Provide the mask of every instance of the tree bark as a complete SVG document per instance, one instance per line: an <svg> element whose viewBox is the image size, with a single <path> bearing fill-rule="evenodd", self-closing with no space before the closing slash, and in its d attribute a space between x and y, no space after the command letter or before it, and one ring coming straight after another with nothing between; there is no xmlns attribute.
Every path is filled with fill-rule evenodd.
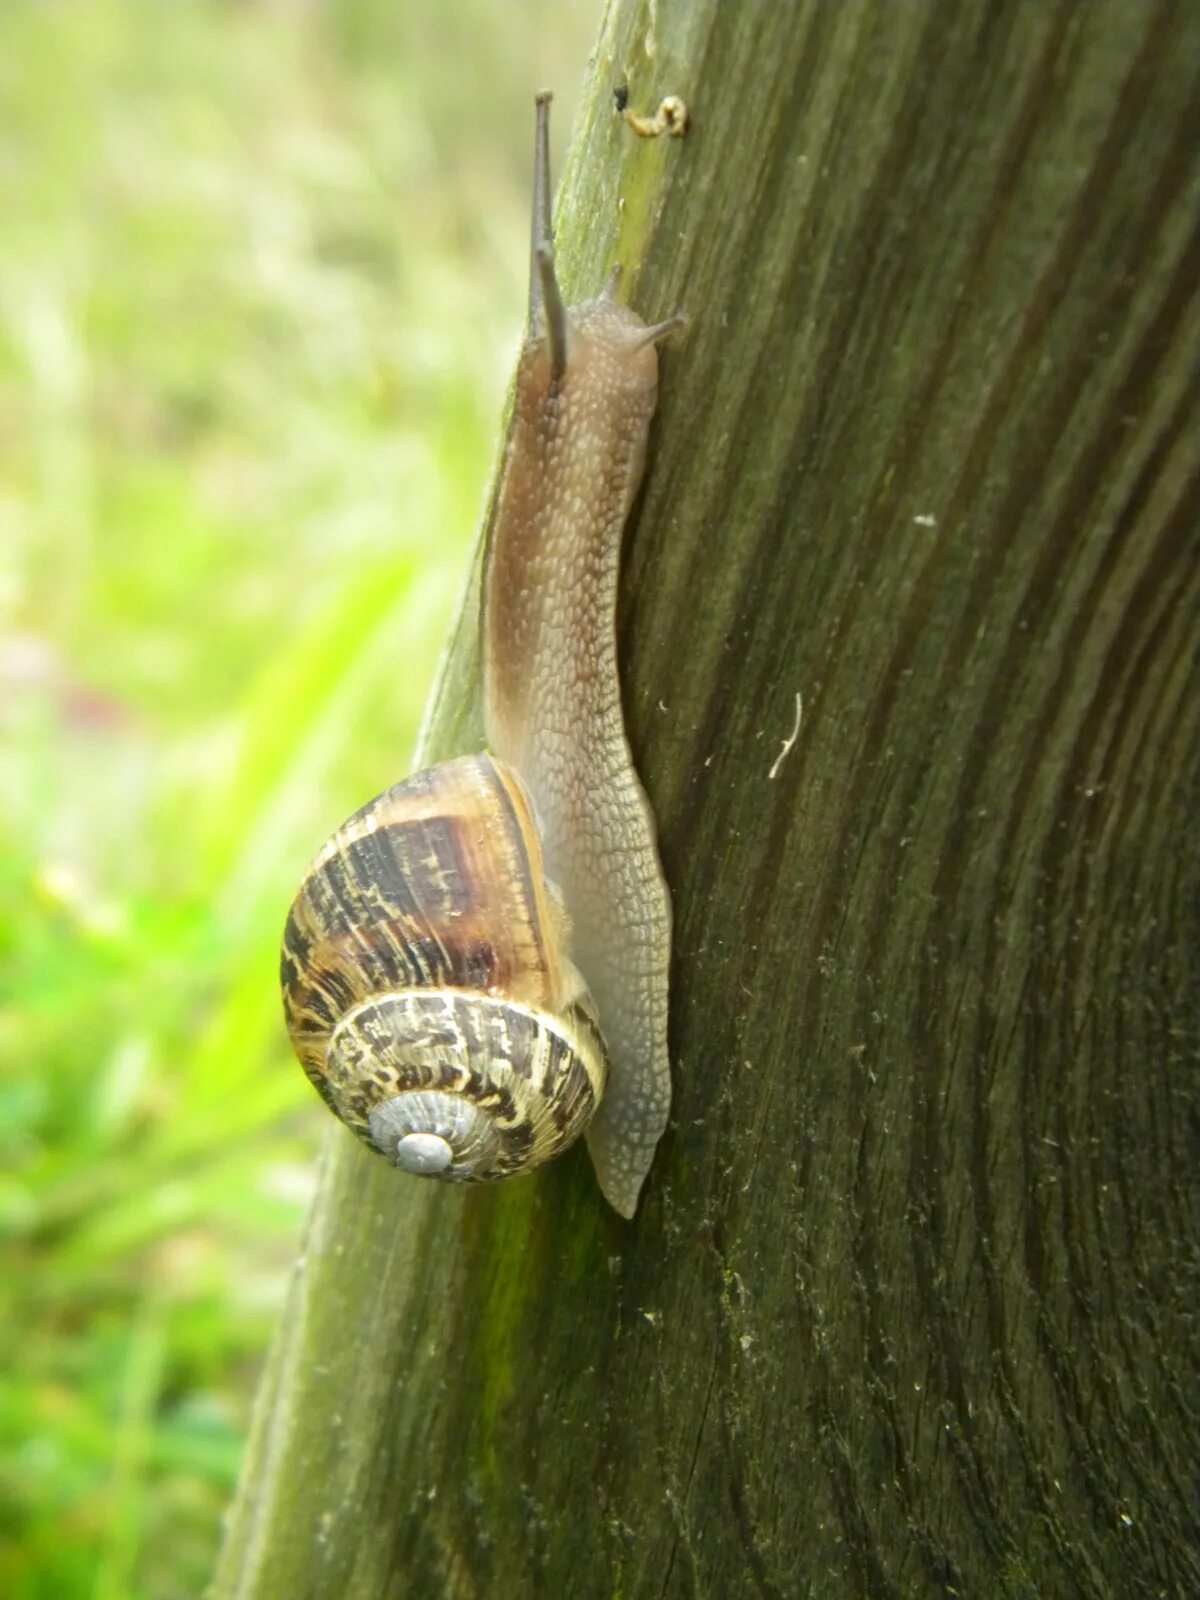
<svg viewBox="0 0 1200 1600"><path fill-rule="evenodd" d="M569 297L592 293L615 258L644 317L688 311L688 333L666 352L647 482L627 535L620 630L631 738L658 817L676 912L671 1031L675 1111L634 1224L605 1210L582 1148L534 1177L471 1193L405 1179L332 1127L323 1179L262 1396L215 1593L228 1597L991 1595L1119 1597L1200 1593L1194 1517L1195 1225L1187 1134L1197 1059L1198 683L1200 8L1165 4L616 3L606 13L560 203L559 235ZM478 747L471 595L444 671L425 756ZM693 111L687 139L637 140L612 109L620 82L640 110L679 92Z"/></svg>

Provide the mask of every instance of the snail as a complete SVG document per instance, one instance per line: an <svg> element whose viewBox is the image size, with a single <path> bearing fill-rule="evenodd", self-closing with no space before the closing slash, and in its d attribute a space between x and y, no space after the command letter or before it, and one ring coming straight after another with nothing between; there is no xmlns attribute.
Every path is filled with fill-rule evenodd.
<svg viewBox="0 0 1200 1600"><path fill-rule="evenodd" d="M641 479L657 388L657 345L683 318L648 325L616 299L616 271L598 297L567 308L556 277L550 222L547 92L537 96L529 309L499 481L485 540L480 620L486 753L459 757L413 775L370 801L338 830L312 862L287 917L280 968L286 1024L300 1062L329 1107L369 1146L406 1171L461 1181L489 1181L533 1169L585 1135L601 1190L618 1212L631 1218L671 1104L666 1029L671 914L652 814L633 764L622 715L614 623L622 530Z"/></svg>

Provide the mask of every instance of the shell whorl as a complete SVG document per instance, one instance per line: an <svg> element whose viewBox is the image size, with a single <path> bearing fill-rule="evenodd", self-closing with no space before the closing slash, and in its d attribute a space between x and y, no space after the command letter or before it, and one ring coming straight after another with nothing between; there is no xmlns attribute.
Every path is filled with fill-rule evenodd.
<svg viewBox="0 0 1200 1600"><path fill-rule="evenodd" d="M378 1102L368 1115L368 1130L372 1145L399 1167L418 1175L474 1176L493 1167L499 1136L486 1111L461 1096L441 1091L410 1090Z"/></svg>
<svg viewBox="0 0 1200 1600"><path fill-rule="evenodd" d="M281 974L287 1025L303 1067L329 1106L361 1139L399 1166L456 1181L485 1181L532 1168L565 1148L583 1131L603 1093L607 1063L589 1000L566 953L563 916L543 874L540 844L525 790L510 770L486 756L472 756L428 769L386 791L350 819L317 855L287 918Z"/></svg>
<svg viewBox="0 0 1200 1600"><path fill-rule="evenodd" d="M581 1007L558 1019L506 999L463 990L410 990L374 997L352 1010L336 1027L327 1056L327 1082L342 1120L395 1164L452 1179L486 1181L532 1169L570 1144L589 1122L603 1086L603 1054L598 1034Z"/></svg>

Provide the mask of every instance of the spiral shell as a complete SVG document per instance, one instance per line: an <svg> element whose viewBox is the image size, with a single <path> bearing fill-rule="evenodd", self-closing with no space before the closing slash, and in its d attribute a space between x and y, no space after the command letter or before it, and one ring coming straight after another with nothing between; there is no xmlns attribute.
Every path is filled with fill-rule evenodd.
<svg viewBox="0 0 1200 1600"><path fill-rule="evenodd" d="M605 1052L586 991L567 954L565 920L555 893L544 877L540 844L527 794L511 769L483 754L449 761L391 787L350 818L319 853L301 884L286 924L281 969L285 1019L298 1058L328 1106L365 1142L404 1169L460 1181L488 1181L533 1168L562 1151L584 1130L604 1091Z"/></svg>

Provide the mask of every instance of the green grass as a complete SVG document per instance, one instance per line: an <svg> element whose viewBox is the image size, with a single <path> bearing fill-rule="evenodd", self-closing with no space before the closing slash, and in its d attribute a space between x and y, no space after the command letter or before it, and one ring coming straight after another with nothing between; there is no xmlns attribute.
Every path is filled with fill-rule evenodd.
<svg viewBox="0 0 1200 1600"><path fill-rule="evenodd" d="M202 1591L238 1465L250 1398L299 1233L325 1117L284 1045L276 989L277 934L303 863L342 816L403 773L474 527L520 317L531 89L552 80L568 113L595 18L590 6L411 8L387 4L9 3L0 9L0 1188L0 1592L9 1600L165 1600Z"/></svg>

